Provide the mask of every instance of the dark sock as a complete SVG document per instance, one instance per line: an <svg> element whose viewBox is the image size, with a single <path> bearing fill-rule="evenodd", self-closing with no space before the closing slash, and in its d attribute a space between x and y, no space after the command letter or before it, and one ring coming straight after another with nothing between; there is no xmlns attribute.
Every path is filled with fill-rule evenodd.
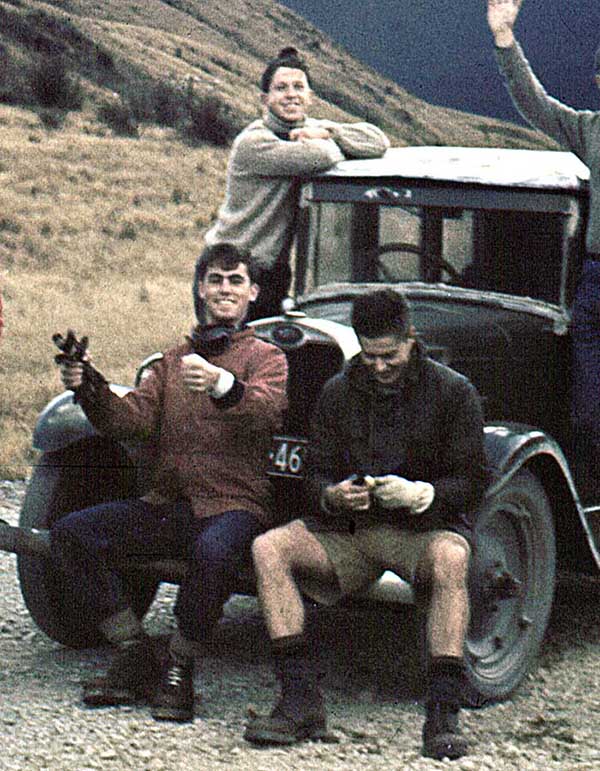
<svg viewBox="0 0 600 771"><path fill-rule="evenodd" d="M464 684L465 670L464 660L458 657L445 656L432 659L429 666L428 675L428 682L427 703L445 703L454 705L459 709Z"/></svg>

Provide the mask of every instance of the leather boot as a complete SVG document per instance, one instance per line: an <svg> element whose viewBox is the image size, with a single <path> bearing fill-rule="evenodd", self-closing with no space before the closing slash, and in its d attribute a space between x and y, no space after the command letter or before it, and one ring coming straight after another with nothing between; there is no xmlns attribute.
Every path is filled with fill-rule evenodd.
<svg viewBox="0 0 600 771"><path fill-rule="evenodd" d="M305 644L296 642L298 638L293 638L293 643L274 648L275 674L280 683L281 695L270 715L252 718L247 727L244 736L245 741L260 745L289 745L307 739L325 739L327 735L327 720L321 691L313 664L308 658Z"/></svg>
<svg viewBox="0 0 600 771"><path fill-rule="evenodd" d="M443 657L432 661L430 669L426 709L426 718L423 730L423 755L438 760L446 758L453 760L464 756L468 750L467 742L461 734L459 726L460 699L464 680L464 662L460 659L449 657Z"/></svg>
<svg viewBox="0 0 600 771"><path fill-rule="evenodd" d="M120 646L110 665L106 675L94 678L83 684L83 701L88 706L93 707L127 705L151 700L160 676L160 662L151 640L145 636L138 640L128 641Z"/></svg>
<svg viewBox="0 0 600 771"><path fill-rule="evenodd" d="M155 720L163 720L179 722L192 722L194 717L194 703L195 699L193 679L194 675L194 659L190 657L175 657L170 653L164 667L161 678L152 703L151 714Z"/></svg>

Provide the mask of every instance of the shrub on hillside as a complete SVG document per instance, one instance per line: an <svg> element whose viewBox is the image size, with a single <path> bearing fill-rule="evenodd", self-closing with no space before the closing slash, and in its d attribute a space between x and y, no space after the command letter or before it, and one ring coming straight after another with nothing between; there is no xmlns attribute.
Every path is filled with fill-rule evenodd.
<svg viewBox="0 0 600 771"><path fill-rule="evenodd" d="M162 81L154 85L152 92L153 118L158 124L166 126L175 127L184 117L186 113L186 97L180 89L170 83Z"/></svg>
<svg viewBox="0 0 600 771"><path fill-rule="evenodd" d="M138 122L129 104L120 98L113 101L106 101L100 104L97 113L99 120L104 123L116 134L120 136L138 137Z"/></svg>
<svg viewBox="0 0 600 771"><path fill-rule="evenodd" d="M80 82L69 72L65 59L61 57L52 57L48 59L42 59L35 63L29 75L31 92L35 102L43 107L67 109L79 109L83 101L83 93Z"/></svg>
<svg viewBox="0 0 600 771"><path fill-rule="evenodd" d="M0 43L0 102L10 104L15 103L17 98L17 69L14 65L7 49Z"/></svg>
<svg viewBox="0 0 600 771"><path fill-rule="evenodd" d="M43 109L38 112L38 118L46 130L56 130L62 128L65 122L66 114L64 110L50 109Z"/></svg>
<svg viewBox="0 0 600 771"><path fill-rule="evenodd" d="M194 97L188 100L188 116L179 126L180 132L185 139L193 144L209 143L218 146L227 146L241 129L240 120L231 107L214 94L202 97Z"/></svg>

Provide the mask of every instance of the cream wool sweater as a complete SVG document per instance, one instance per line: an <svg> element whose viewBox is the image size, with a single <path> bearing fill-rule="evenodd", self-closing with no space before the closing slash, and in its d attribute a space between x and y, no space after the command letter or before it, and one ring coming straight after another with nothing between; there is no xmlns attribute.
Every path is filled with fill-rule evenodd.
<svg viewBox="0 0 600 771"><path fill-rule="evenodd" d="M205 235L206 246L227 242L250 251L263 268L272 268L279 256L288 254L293 239L301 179L327 169L345 158L380 158L389 146L389 141L384 133L375 126L367 123L341 124L332 121L307 118L302 125L328 128L332 138L291 141L280 137L292 129L268 112L264 118L254 121L236 137L229 160L225 196L216 221Z"/></svg>

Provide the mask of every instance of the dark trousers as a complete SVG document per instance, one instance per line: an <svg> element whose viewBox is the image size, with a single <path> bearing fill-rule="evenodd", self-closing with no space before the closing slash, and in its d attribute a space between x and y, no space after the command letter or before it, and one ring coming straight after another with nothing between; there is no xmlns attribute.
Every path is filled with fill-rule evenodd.
<svg viewBox="0 0 600 771"><path fill-rule="evenodd" d="M71 591L77 593L96 616L95 621L99 623L130 606L119 575L114 567L116 563L132 557L185 559L189 561L189 567L180 587L174 612L182 635L189 640L205 641L220 618L223 605L236 587L238 571L250 562L250 547L253 539L264 530L255 514L240 510L204 518L194 518L190 505L184 501L162 505L153 505L136 499L101 504L69 515L55 523L51 529L52 554L58 566L70 579Z"/></svg>
<svg viewBox="0 0 600 771"><path fill-rule="evenodd" d="M572 417L575 431L581 441L600 446L600 260L586 260L573 306L572 317L573 363L573 394Z"/></svg>

